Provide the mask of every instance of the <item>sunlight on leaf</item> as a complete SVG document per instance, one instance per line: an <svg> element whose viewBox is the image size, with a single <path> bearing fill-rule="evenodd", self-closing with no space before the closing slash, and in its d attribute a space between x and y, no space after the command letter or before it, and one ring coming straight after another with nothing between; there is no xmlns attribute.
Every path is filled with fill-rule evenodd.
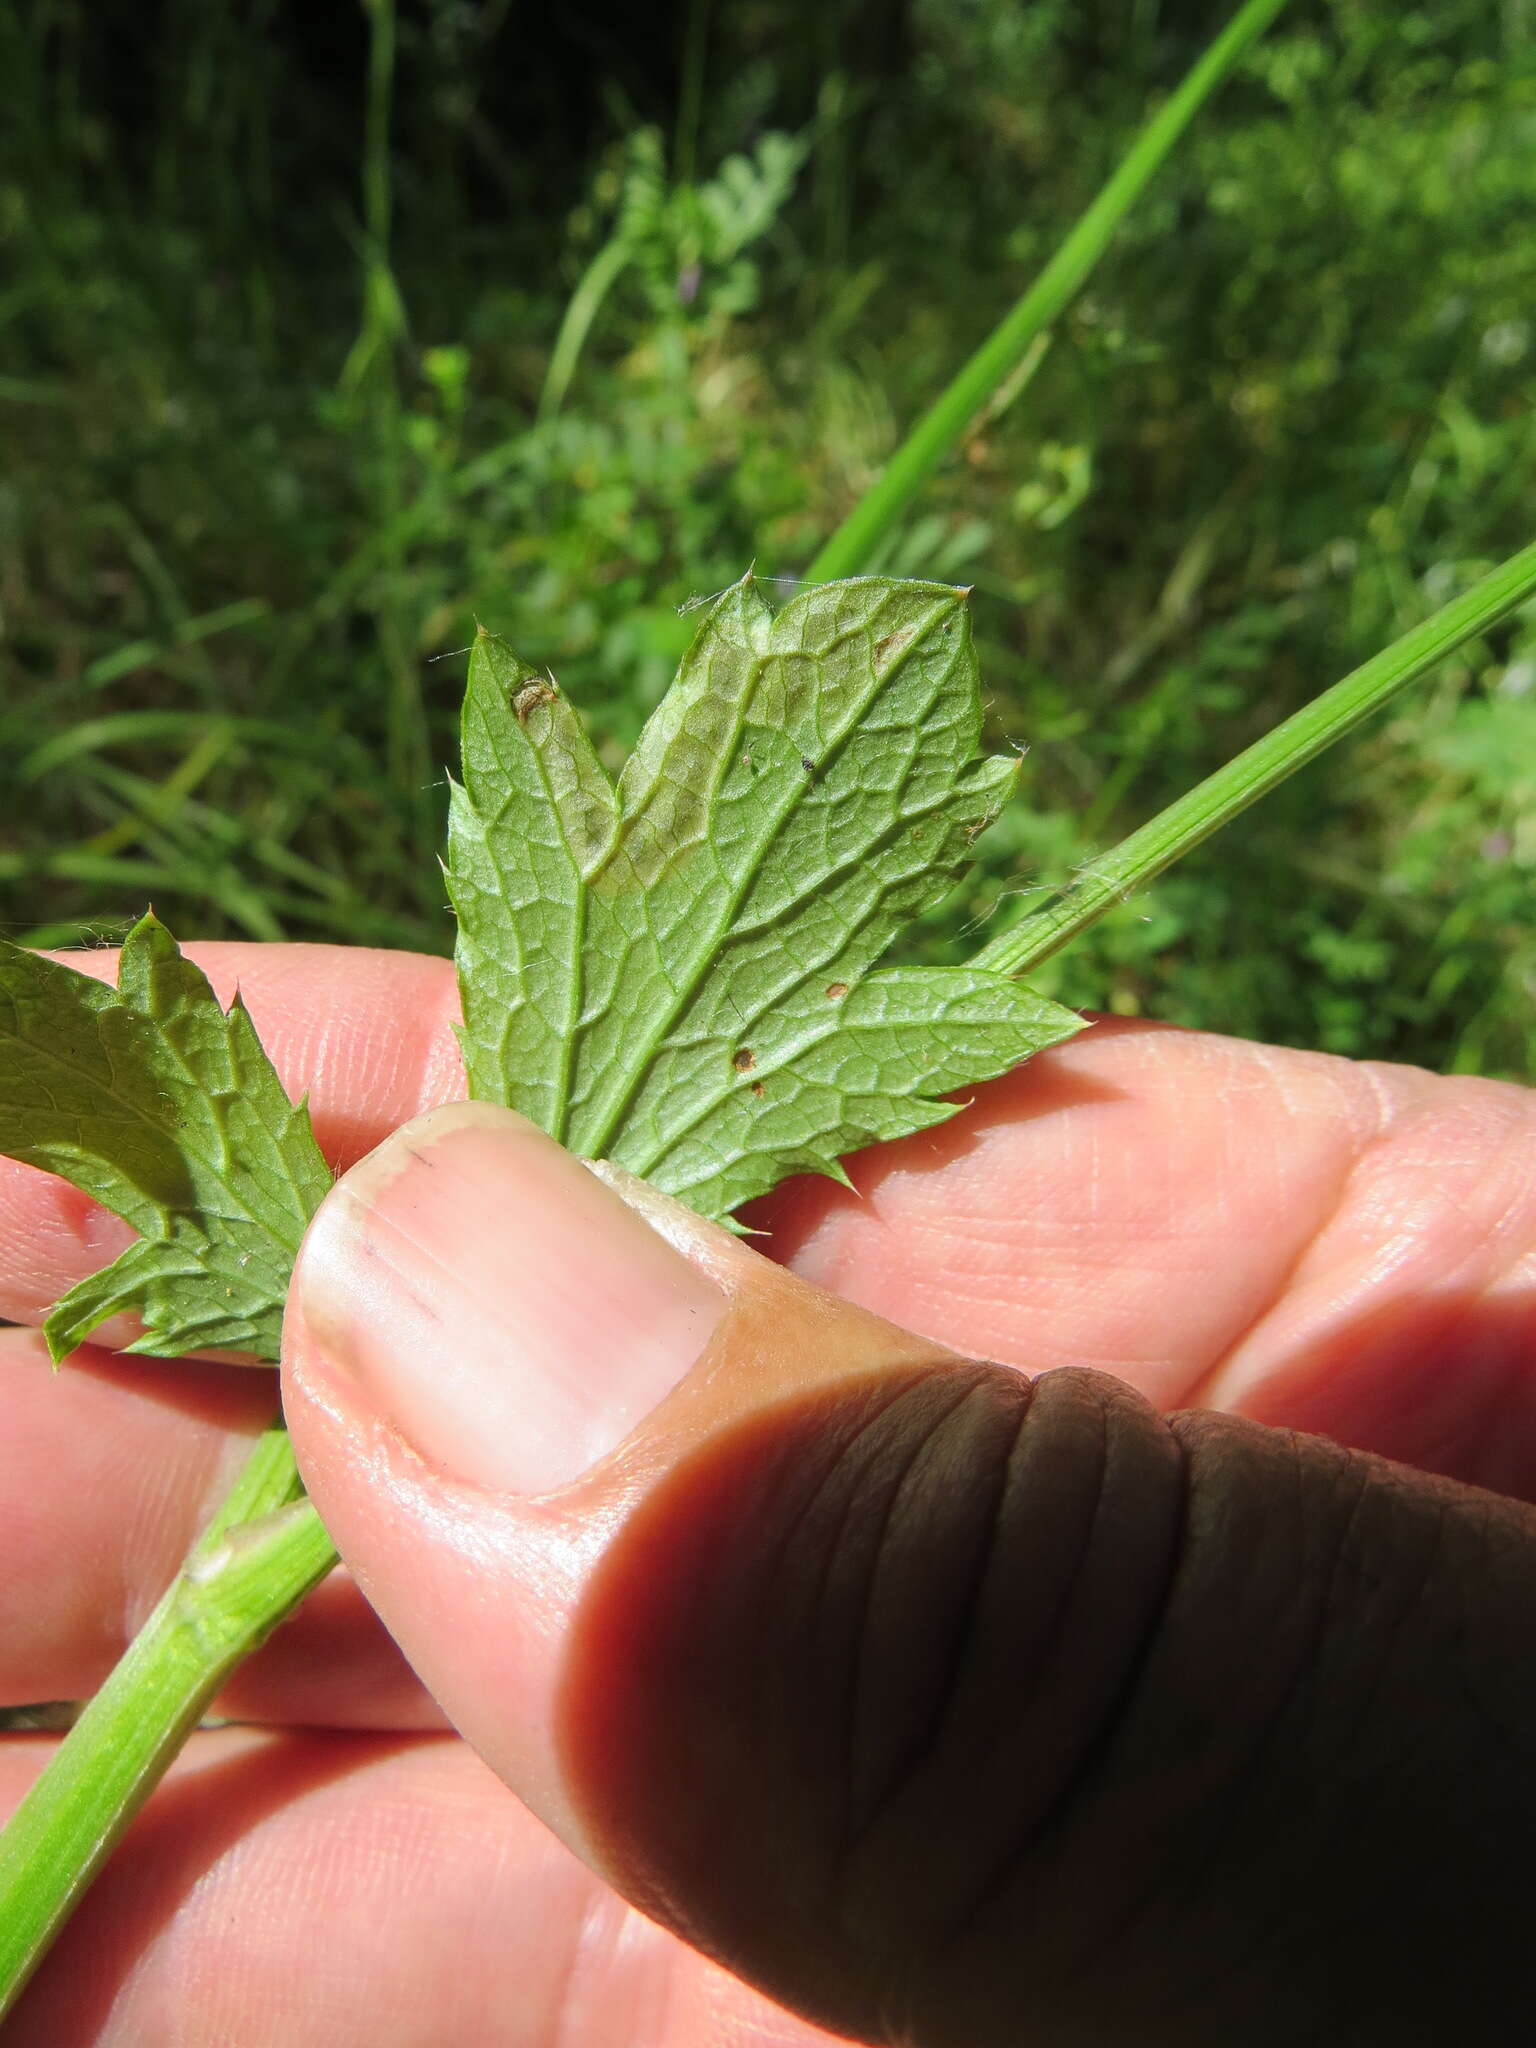
<svg viewBox="0 0 1536 2048"><path fill-rule="evenodd" d="M516 1106L584 1157L608 1156L718 1218L797 1171L843 1176L841 1157L870 1142L920 1131L955 1114L948 1093L997 1074L1080 1028L1076 1017L983 968L880 968L877 963L902 928L945 894L1014 785L1015 761L976 758L982 711L963 591L875 577L806 590L775 614L748 576L714 604L615 786L565 696L483 631L472 656L463 720L463 786L452 789L448 881L458 917L464 1051L472 1094ZM128 1349L165 1355L226 1348L277 1358L284 1296L304 1228L332 1182L303 1108L289 1102L238 999L228 1012L151 913L123 944L117 989L13 944L0 949L0 1151L65 1177L139 1231L138 1242L56 1304L45 1331L60 1358L113 1316L136 1313L144 1331Z"/></svg>
<svg viewBox="0 0 1536 2048"><path fill-rule="evenodd" d="M939 1096L997 1074L1080 1028L1078 1019L1004 977L975 969L881 970L875 964L903 928L946 893L1014 786L1016 761L977 760L982 708L963 591L872 577L805 590L774 614L749 576L716 601L615 788L562 693L483 632L473 653L463 726L463 786L453 790L448 883L459 918L465 1054L473 1093L520 1109L584 1156L608 1156L717 1217L798 1170L840 1175L841 1154L945 1120L958 1107Z"/></svg>

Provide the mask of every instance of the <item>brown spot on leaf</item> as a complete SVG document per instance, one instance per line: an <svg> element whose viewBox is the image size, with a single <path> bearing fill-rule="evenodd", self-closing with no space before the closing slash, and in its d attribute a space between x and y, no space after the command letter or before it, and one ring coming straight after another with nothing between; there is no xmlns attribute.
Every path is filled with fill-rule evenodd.
<svg viewBox="0 0 1536 2048"><path fill-rule="evenodd" d="M882 676L894 663L896 659L915 638L918 630L915 626L909 625L899 629L875 643L873 650L873 665L877 676Z"/></svg>
<svg viewBox="0 0 1536 2048"><path fill-rule="evenodd" d="M751 1093L756 1097L762 1097L765 1093L765 1086L763 1082L759 1081L755 1081L750 1084L751 1088Z"/></svg>
<svg viewBox="0 0 1536 2048"><path fill-rule="evenodd" d="M841 1001L849 992L849 985L845 982L837 981L828 985L826 989L827 999L834 1001Z"/></svg>
<svg viewBox="0 0 1536 2048"><path fill-rule="evenodd" d="M745 1073L752 1070L756 1064L755 1055L750 1047L741 1047L732 1055L732 1064L736 1071Z"/></svg>
<svg viewBox="0 0 1536 2048"><path fill-rule="evenodd" d="M520 724L525 724L534 710L555 700L558 692L553 683L545 679L533 679L518 690L513 698L513 710Z"/></svg>

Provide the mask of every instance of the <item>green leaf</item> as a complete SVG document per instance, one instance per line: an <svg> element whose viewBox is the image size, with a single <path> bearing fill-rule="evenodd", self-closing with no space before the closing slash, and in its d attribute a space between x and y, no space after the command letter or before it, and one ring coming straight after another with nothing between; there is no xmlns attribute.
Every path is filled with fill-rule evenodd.
<svg viewBox="0 0 1536 2048"><path fill-rule="evenodd" d="M871 577L806 590L773 614L749 577L715 603L614 789L557 686L534 678L497 639L483 633L472 657L463 733L463 787L453 792L448 881L458 916L465 1055L473 1094L515 1106L585 1156L609 1156L709 1214L723 1215L795 1170L838 1174L841 1154L942 1121L958 1106L937 1097L1003 1071L1079 1028L1078 1019L1001 976L971 969L878 970L875 964L901 929L947 891L1014 785L1015 761L975 759L981 728L979 681L962 590Z"/></svg>
<svg viewBox="0 0 1536 2048"><path fill-rule="evenodd" d="M65 1356L111 1315L136 1311L145 1331L128 1349L167 1356L205 1348L241 1349L275 1360L289 1275L304 1227L332 1181L302 1106L289 1102L239 999L224 1013L207 982L151 913L132 930L122 947L117 990L40 955L0 941L0 1151L62 1176L115 1212L141 1235L110 1267L77 1285L55 1307L44 1328L55 1359Z"/></svg>
<svg viewBox="0 0 1536 2048"><path fill-rule="evenodd" d="M555 1136L564 1136L571 1049L580 1023L584 875L611 842L617 821L617 799L574 712L564 698L511 655L505 644L481 631L473 651L462 719L462 786L451 786L449 892L459 920L458 962L464 1022L462 1040L472 1082L501 1072L521 1075L520 1108Z"/></svg>

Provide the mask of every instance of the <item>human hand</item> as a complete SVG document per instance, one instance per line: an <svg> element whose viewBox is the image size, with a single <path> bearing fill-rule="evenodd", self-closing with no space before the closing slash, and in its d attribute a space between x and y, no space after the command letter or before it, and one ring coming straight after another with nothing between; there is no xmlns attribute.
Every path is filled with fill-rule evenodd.
<svg viewBox="0 0 1536 2048"><path fill-rule="evenodd" d="M1521 2001L1522 1894L1506 1880L1536 1814L1534 1659L1536 1439L1528 1376L1536 1319L1536 1108L1524 1091L1274 1051L1154 1028L1101 1027L986 1091L949 1127L855 1161L860 1199L824 1185L787 1189L773 1209L774 1248L860 1309L810 1291L719 1234L652 1207L682 1254L538 1135L484 1109L419 1123L328 1203L306 1249L285 1385L297 1449L326 1522L418 1669L497 1774L451 1734L342 1573L243 1672L226 1710L272 1725L200 1735L59 1944L12 2021L7 2043L568 2043L570 2048L803 2048L827 2038L632 1910L523 1811L502 1778L643 1905L824 2024L918 2044L1480 2040ZM89 1691L153 1599L273 1402L270 1374L85 1354L54 1381L32 1335L5 1333L0 1683L11 1700ZM205 947L196 952L227 997L237 976L286 1081L310 1086L322 1143L346 1164L415 1112L459 1093L445 963L329 949ZM61 1184L15 1167L0 1182L1 1312L27 1319L118 1247L116 1228ZM551 1500L521 1498L613 1430L629 1375L628 1446ZM1311 1429L1497 1490L1500 1500L1290 1438ZM1156 1407L1089 1373L1026 1382L953 1356L1111 1371ZM39 1760L35 1737L0 1744L0 1796L13 1800ZM644 1411L712 1323L709 1355L649 1421ZM1156 1409L1233 1409L1277 1429ZM563 1345L571 1376L539 1400Z"/></svg>

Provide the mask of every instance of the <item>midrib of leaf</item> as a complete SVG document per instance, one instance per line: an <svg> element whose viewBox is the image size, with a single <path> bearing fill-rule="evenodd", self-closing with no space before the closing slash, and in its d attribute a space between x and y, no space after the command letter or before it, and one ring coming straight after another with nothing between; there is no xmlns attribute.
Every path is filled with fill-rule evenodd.
<svg viewBox="0 0 1536 2048"><path fill-rule="evenodd" d="M576 857L577 884L572 919L572 964L569 980L571 994L560 1049L556 1108L552 1135L564 1144L568 1133L570 1114L570 1097L586 984L585 948L589 883Z"/></svg>
<svg viewBox="0 0 1536 2048"><path fill-rule="evenodd" d="M586 978L585 943L589 886L602 863L595 865L589 877L579 847L565 830L564 814L542 748L530 748L551 815L556 820L570 855L576 879L570 946L565 983L568 991L564 1029L560 1036L557 1088L549 1135L564 1143L568 1134L571 1082L579 1039ZM487 832L485 839L496 872L507 894L512 894L506 865L497 849L500 838ZM498 733L492 728L492 743L509 788L512 783ZM618 838L619 821L615 819L614 834L602 858L606 862Z"/></svg>
<svg viewBox="0 0 1536 2048"><path fill-rule="evenodd" d="M627 1168L644 1178L652 1175L659 1164L727 1101L740 1076L731 1076L706 1095L698 1096L684 1121L669 1128L655 1146ZM953 799L953 792L944 792L924 807L895 817L876 841L829 872L822 885L844 876L909 830L914 819L919 821L944 812ZM752 1077L762 1081L838 1031L841 1023L835 1011L829 1013L824 1027L753 1064ZM756 1007L742 1013L743 1034L751 1033L764 1016L777 1007L787 1006L798 993L828 971L828 961L819 959L795 980ZM717 950L716 961L724 962L736 939L757 937L789 923L807 898L799 895L777 915L750 925L732 925L729 942ZM884 899L878 896L866 906L840 942L839 953L847 950L855 936L882 913Z"/></svg>
<svg viewBox="0 0 1536 2048"><path fill-rule="evenodd" d="M717 957L720 930L727 929L756 872L756 867L732 895L719 928L702 942L687 980L680 985L673 981L673 1003L642 1042L620 1096L593 1138L589 1133L589 1148L594 1156L601 1156L612 1142L644 1083L651 1061L678 1018L693 999ZM750 683L741 691L730 728L731 742L717 751L710 806L712 810L747 721L747 717L767 654L753 658L749 668ZM608 864L625 851L625 819L621 814L612 843L591 877L595 884ZM805 792L793 790L790 803L777 818L762 845L769 846Z"/></svg>
<svg viewBox="0 0 1536 2048"><path fill-rule="evenodd" d="M716 952L722 962L739 941L755 939L793 920L816 895L832 889L914 825L943 813L953 800L953 791L944 791L923 806L897 814L872 842L849 854L817 878L815 886L803 889L772 915L752 921L732 921L727 940ZM868 922L879 903L863 914L862 922ZM915 761L909 765L904 779L909 782ZM751 1023L764 1012L760 1010L747 1020ZM786 823L794 807L785 813Z"/></svg>
<svg viewBox="0 0 1536 2048"><path fill-rule="evenodd" d="M194 1099L202 1096L210 1105L210 1115L203 1129L205 1137L212 1135L219 1156L212 1159L202 1147L187 1141L187 1120L178 1122L178 1143L185 1155L197 1161L214 1184L223 1190L233 1215L223 1220L244 1219L277 1238L288 1235L295 1220L293 1213L265 1196L259 1203L251 1198L263 1195L253 1164L251 1168L251 1188L249 1194L240 1193L228 1175L233 1152L216 1113L218 1105L230 1099L238 1078L233 1052L228 1042L229 1021L215 995L208 998L219 1011L231 1086L229 1090L209 1090L168 1031L159 1026L163 1045ZM278 1131L268 1131L275 1149L280 1152L282 1140ZM199 1201L198 1209L210 1214L206 1203ZM149 1016L146 1021L153 1026L158 1021ZM238 994L231 1009L240 1004Z"/></svg>
<svg viewBox="0 0 1536 2048"><path fill-rule="evenodd" d="M220 1218L220 1211L201 1198L196 1202L200 1230L203 1218L211 1217L228 1222L245 1222L281 1241L292 1235L296 1219L295 1214L263 1197L253 1171L249 1193L241 1194L229 1177L228 1164L233 1155L216 1120L211 1118L212 1132L221 1155L213 1160L204 1147L187 1142L185 1121L178 1125L178 1144L188 1158L196 1161L213 1184L224 1192L229 1211ZM201 1089L194 1072L178 1055L175 1062L186 1077L189 1087ZM206 1098L214 1105L223 1098L211 1094ZM274 1146L280 1142L274 1132Z"/></svg>
<svg viewBox="0 0 1536 2048"><path fill-rule="evenodd" d="M767 851L811 791L810 779L790 786L788 797L772 814L772 828L762 836L755 860L737 880L721 910L717 925L701 939L685 981L674 985L674 1000L642 1037L617 1096L602 1112L603 1118L587 1135L586 1150L600 1157L613 1142L643 1086L652 1060L722 955L721 934L735 934L734 916L750 892ZM881 671L872 660L873 686L855 699L851 693L841 731L816 760L817 777L824 775L855 737L868 710L923 641L934 617L946 608L937 600L929 615ZM743 689L731 727L731 745L717 751L718 770L711 790L715 798L739 743L764 665L775 657L771 649L751 661L751 685ZM860 636L852 626L836 636L826 651L827 658L838 645ZM621 852L624 822L621 818L619 832L603 864ZM770 929L776 918L759 929Z"/></svg>

